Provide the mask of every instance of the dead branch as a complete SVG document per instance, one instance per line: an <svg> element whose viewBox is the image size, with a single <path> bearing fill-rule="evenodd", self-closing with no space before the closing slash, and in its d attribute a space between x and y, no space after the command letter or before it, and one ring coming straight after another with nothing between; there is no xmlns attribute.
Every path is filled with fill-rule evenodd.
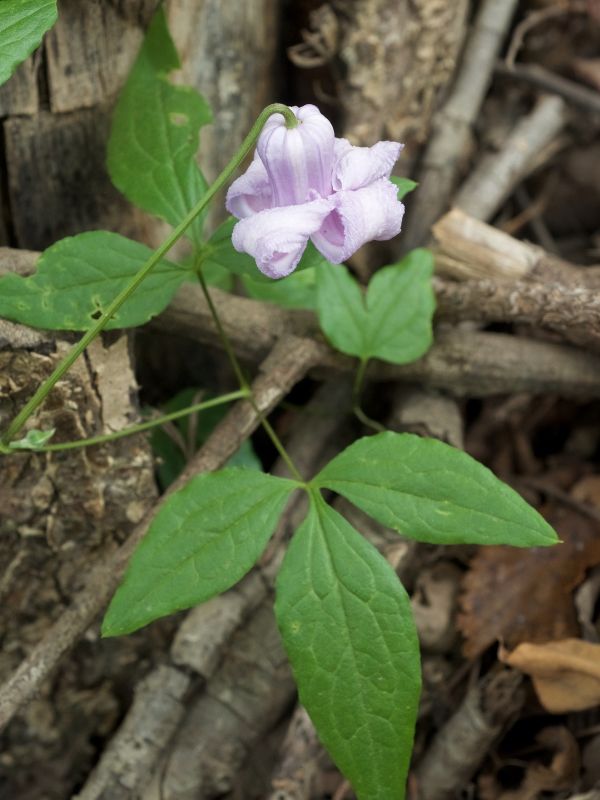
<svg viewBox="0 0 600 800"><path fill-rule="evenodd" d="M520 120L505 141L500 152L484 155L458 191L453 200L454 206L478 219L490 220L521 181L540 166L540 154L548 153L548 149L565 126L569 118L566 105L561 98L554 96L545 96L540 99L531 112ZM554 148L549 153L554 154Z"/></svg>
<svg viewBox="0 0 600 800"><path fill-rule="evenodd" d="M523 704L525 695L521 688L522 679L516 672L503 670L491 673L470 689L458 710L438 732L415 772L416 796L419 800L450 800L463 788L486 756L489 749L518 712Z"/></svg>
<svg viewBox="0 0 600 800"><path fill-rule="evenodd" d="M431 388L443 389L454 395L479 397L516 391L558 393L567 396L597 396L600 391L599 363L595 357L560 345L534 341L501 334L458 331L443 331L438 334L435 344L424 358L412 364L401 366L377 363L369 374L370 380L397 380L422 383ZM563 282L573 285L573 275L595 277L596 270L574 267L548 255L540 248L523 243L455 209L446 215L434 228L438 246L436 261L438 268L453 277L467 274L488 277L492 266L492 277L524 275ZM310 312L287 310L213 289L211 293L224 327L240 357L252 362L263 361L281 337L289 335L306 339L314 354L313 366L321 376L332 370L337 373L355 371L355 360L335 352L323 342L315 315ZM219 344L210 311L198 286L186 285L176 295L168 309L150 323L151 327L213 345ZM580 294L577 316L585 327L589 319L596 319L597 303L593 296ZM569 320L571 295L556 290L551 319ZM456 303L447 288L437 301L440 315L445 314L444 297L448 297L448 314L455 318ZM581 334L553 321L552 330L573 340ZM501 321L513 322L517 318L505 301ZM529 320L519 315L518 320L535 326L539 321L539 302L536 314ZM12 250L0 264L11 267ZM478 304L474 297L471 308ZM501 310L496 305L494 315Z"/></svg>
<svg viewBox="0 0 600 800"><path fill-rule="evenodd" d="M421 171L418 177L419 187L414 196L403 235L402 246L404 253L426 241L431 226L445 210L470 145L471 128L477 117L491 78L495 60L516 6L516 0L485 0L481 6L463 54L463 59L451 96L437 115L434 132L425 154Z"/></svg>
<svg viewBox="0 0 600 800"><path fill-rule="evenodd" d="M561 284L518 281L507 285L490 280L467 281L460 283L450 282L437 277L434 282L441 318L451 321L470 320L486 323L495 322L521 323L559 334L561 338L573 344L600 351L600 297L597 292L582 288L568 288Z"/></svg>
<svg viewBox="0 0 600 800"><path fill-rule="evenodd" d="M308 800L315 796L315 784L317 780L323 749L318 739L315 728L306 711L302 706L297 706L289 724L285 738L281 746L282 757L273 775L272 782L272 791L268 796L267 800Z"/></svg>
<svg viewBox="0 0 600 800"><path fill-rule="evenodd" d="M599 93L576 82L554 73L537 64L517 64L511 67L499 61L495 66L495 73L503 77L519 80L563 98L567 102L576 107L595 114L600 113L600 97Z"/></svg>
<svg viewBox="0 0 600 800"><path fill-rule="evenodd" d="M503 282L525 280L556 283L573 288L584 288L597 291L600 287L600 267L581 267L567 262L547 252L538 246L520 240L457 209L453 209L442 217L434 226L432 230L435 242L436 273L456 280L477 279L487 279Z"/></svg>
<svg viewBox="0 0 600 800"><path fill-rule="evenodd" d="M103 752L100 764L92 771L82 791L74 796L72 800L99 800L103 797L112 800L129 800L139 781L148 776L148 769L160 757L185 713L184 697L191 683L190 677L183 672L161 664L138 684L131 709L119 731L119 735L113 738ZM111 772L107 779L102 766L108 761L111 765Z"/></svg>
<svg viewBox="0 0 600 800"><path fill-rule="evenodd" d="M168 492L160 498L151 511L135 529L127 542L118 549L108 554L90 570L85 588L73 597L70 605L17 670L0 689L0 729L4 727L23 703L32 697L45 678L49 676L62 657L77 641L106 605L118 584L131 554L145 533L152 519L170 494L180 488L194 475L219 468L232 455L259 424L259 417L248 402L242 402L233 407ZM314 363L319 349L309 340L285 338L280 341L266 360L253 386L255 400L261 413L269 413Z"/></svg>

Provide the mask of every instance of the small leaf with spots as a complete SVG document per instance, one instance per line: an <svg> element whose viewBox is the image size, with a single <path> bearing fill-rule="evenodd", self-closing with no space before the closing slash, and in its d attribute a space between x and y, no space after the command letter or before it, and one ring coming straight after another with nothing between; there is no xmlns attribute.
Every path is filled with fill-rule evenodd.
<svg viewBox="0 0 600 800"><path fill-rule="evenodd" d="M230 588L246 574L259 558L275 528L288 496L297 487L294 482L247 469L232 468L213 473L200 474L166 500L132 558L123 582L113 598L103 622L102 632L105 637L130 633L156 619L201 603Z"/></svg>
<svg viewBox="0 0 600 800"><path fill-rule="evenodd" d="M87 330L153 253L148 247L117 234L103 231L93 231L60 240L41 254L35 274L25 278L15 274L9 274L0 278L0 317L35 327L54 330ZM108 323L107 328L120 328L143 324L164 309L183 280L195 280L194 272L163 259Z"/></svg>
<svg viewBox="0 0 600 800"><path fill-rule="evenodd" d="M391 566L348 522L314 493L308 517L293 537L277 580L276 605L277 620L299 689L300 700L312 718L320 738L339 768L350 781L359 800L403 800L420 690L419 646L408 597Z"/></svg>

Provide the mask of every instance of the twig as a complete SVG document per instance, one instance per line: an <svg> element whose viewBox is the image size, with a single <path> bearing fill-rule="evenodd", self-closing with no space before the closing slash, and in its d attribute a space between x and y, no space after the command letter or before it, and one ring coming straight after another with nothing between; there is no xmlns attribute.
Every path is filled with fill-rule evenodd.
<svg viewBox="0 0 600 800"><path fill-rule="evenodd" d="M523 44L525 37L528 32L549 19L559 17L573 12L572 3L568 3L551 6L535 11L529 13L515 28L505 59L506 65L510 68L514 67L515 59Z"/></svg>
<svg viewBox="0 0 600 800"><path fill-rule="evenodd" d="M489 280L467 281L458 283L436 278L434 284L440 311L440 318L452 321L469 320L487 323L491 322L522 323L557 333L568 342L600 352L600 294L587 289L566 287L561 284L518 281L508 284Z"/></svg>
<svg viewBox="0 0 600 800"><path fill-rule="evenodd" d="M495 60L516 6L516 0L485 0L481 6L465 49L458 77L449 99L437 116L434 132L424 156L422 169L418 177L419 187L412 199L402 239L402 249L407 251L423 243L427 237L431 226L446 208L457 177L469 147L471 128L477 117L491 78Z"/></svg>
<svg viewBox="0 0 600 800"><path fill-rule="evenodd" d="M489 220L521 181L535 169L539 167L539 155L556 137L567 123L568 117L566 104L559 98L551 95L541 98L531 112L520 120L506 140L500 153L485 155L458 191L453 202L456 207L478 219Z"/></svg>
<svg viewBox="0 0 600 800"><path fill-rule="evenodd" d="M0 730L4 727L23 703L30 699L67 651L74 645L107 603L116 588L133 551L145 533L152 519L170 494L180 488L194 475L219 468L239 447L258 425L259 418L248 402L244 401L237 404L217 427L202 448L173 485L138 526L124 545L109 554L90 571L85 588L73 597L70 605L16 671L0 688ZM319 349L308 339L283 338L274 348L253 386L254 397L261 412L268 413L306 373L314 363Z"/></svg>
<svg viewBox="0 0 600 800"><path fill-rule="evenodd" d="M435 239L436 273L459 280L484 278L502 282L524 280L560 283L567 287L600 290L600 267L581 267L567 262L535 245L516 239L504 232L470 216L458 209L454 209L443 216L434 226L433 233Z"/></svg>
<svg viewBox="0 0 600 800"><path fill-rule="evenodd" d="M500 76L523 81L531 85L559 96L569 103L585 111L596 113L600 113L600 93L554 73L536 64L518 64L513 67L507 67L503 62L498 62L495 67L495 73Z"/></svg>
<svg viewBox="0 0 600 800"><path fill-rule="evenodd" d="M417 800L449 800L463 789L486 756L489 749L522 706L525 696L521 689L522 677L516 673L504 670L491 673L470 689L458 710L437 733L415 773L416 794Z"/></svg>

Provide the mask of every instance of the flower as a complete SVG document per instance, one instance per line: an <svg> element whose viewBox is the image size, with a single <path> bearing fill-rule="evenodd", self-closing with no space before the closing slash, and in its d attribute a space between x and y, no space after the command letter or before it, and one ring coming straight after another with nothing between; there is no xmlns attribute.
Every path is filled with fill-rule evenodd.
<svg viewBox="0 0 600 800"><path fill-rule="evenodd" d="M253 161L247 171L230 186L226 200L227 210L240 220L233 229L232 242L236 250L253 256L261 272L272 278L281 278L292 272L298 264L310 238L320 253L332 263L341 264L368 241L390 239L400 232L405 207L397 198L397 190L389 178L403 145L389 141L381 141L371 147L354 147L345 139L335 137L331 124L314 105L291 108L299 122L297 127L288 130L282 114L275 114L267 121L260 135Z"/></svg>

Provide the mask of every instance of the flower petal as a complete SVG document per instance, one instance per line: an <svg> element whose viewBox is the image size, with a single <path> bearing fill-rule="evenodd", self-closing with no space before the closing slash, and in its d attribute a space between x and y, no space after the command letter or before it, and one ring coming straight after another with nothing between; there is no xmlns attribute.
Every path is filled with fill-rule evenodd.
<svg viewBox="0 0 600 800"><path fill-rule="evenodd" d="M266 168L273 191L273 206L285 206L304 203L310 198L310 191L324 197L331 193L331 178L333 162L334 132L331 124L314 105L306 105L300 108L291 107L301 124L291 130L287 128L282 114L273 115L266 123L260 135L257 145L257 151Z"/></svg>
<svg viewBox="0 0 600 800"><path fill-rule="evenodd" d="M245 173L232 183L227 193L225 205L227 209L231 214L240 219L250 216L266 208L270 208L272 201L272 191L266 170L259 156L255 153L254 159Z"/></svg>
<svg viewBox="0 0 600 800"><path fill-rule="evenodd" d="M308 241L309 236L320 228L324 219L334 207L334 203L326 199L318 199L308 203L264 210L237 223L232 233L232 242L237 252L244 252L254 257L261 272L272 278L281 278L292 272L298 264Z"/></svg>
<svg viewBox="0 0 600 800"><path fill-rule="evenodd" d="M400 232L405 206L398 200L396 187L388 180L384 178L360 189L336 192L330 199L335 201L335 209L325 218L321 228L310 237L318 250L332 263L341 263L346 260L362 246L369 241L390 239Z"/></svg>
<svg viewBox="0 0 600 800"><path fill-rule="evenodd" d="M335 149L336 160L334 165L332 183L334 191L357 189L364 187L381 178L389 178L392 169L398 158L403 145L397 142L383 141L377 143L371 147L353 147L347 141L342 139Z"/></svg>

